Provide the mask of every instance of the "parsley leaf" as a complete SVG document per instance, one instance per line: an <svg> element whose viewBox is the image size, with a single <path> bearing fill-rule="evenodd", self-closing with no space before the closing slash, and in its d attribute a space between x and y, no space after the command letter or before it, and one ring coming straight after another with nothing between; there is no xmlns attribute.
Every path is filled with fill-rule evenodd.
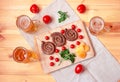
<svg viewBox="0 0 120 82"><path fill-rule="evenodd" d="M70 54L70 59L73 64L75 60L75 58L73 57L77 57L73 54Z"/></svg>
<svg viewBox="0 0 120 82"><path fill-rule="evenodd" d="M61 57L65 60L70 60L73 64L75 60L76 55L75 57L75 54L71 53L73 54L70 53L68 49L65 50L60 52Z"/></svg>
<svg viewBox="0 0 120 82"><path fill-rule="evenodd" d="M64 21L68 18L67 12L58 11L59 15L60 13L60 18L58 19L59 23L60 23Z"/></svg>

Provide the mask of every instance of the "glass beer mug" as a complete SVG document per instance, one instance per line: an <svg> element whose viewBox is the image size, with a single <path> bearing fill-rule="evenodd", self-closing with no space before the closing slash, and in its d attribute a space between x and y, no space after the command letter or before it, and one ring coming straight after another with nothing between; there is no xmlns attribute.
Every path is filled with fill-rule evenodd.
<svg viewBox="0 0 120 82"><path fill-rule="evenodd" d="M31 20L30 17L29 17L26 15L20 15L22 16L18 16L16 22L17 27L25 32L29 33L37 31L38 25L37 27L37 22L39 22L35 20Z"/></svg>
<svg viewBox="0 0 120 82"><path fill-rule="evenodd" d="M30 62L39 60L39 59L38 55L34 52L27 49L23 47L16 47L13 52L13 58L16 62L23 63L29 63Z"/></svg>
<svg viewBox="0 0 120 82"><path fill-rule="evenodd" d="M92 18L91 19L89 23L89 28L90 32L94 35L98 35L98 34L102 33L103 30L105 30L105 25L104 21L101 17L97 16L96 16Z"/></svg>

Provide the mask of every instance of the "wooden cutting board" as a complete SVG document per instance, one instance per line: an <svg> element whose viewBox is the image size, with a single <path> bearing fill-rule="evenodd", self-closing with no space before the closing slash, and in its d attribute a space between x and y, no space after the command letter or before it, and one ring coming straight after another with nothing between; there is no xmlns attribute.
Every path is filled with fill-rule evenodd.
<svg viewBox="0 0 120 82"><path fill-rule="evenodd" d="M40 62L45 73L53 72L54 71L62 68L73 64L78 62L80 62L84 60L90 59L90 58L94 57L95 53L94 54L94 50L93 48L90 40L86 30L81 20L74 22L60 27L56 27L56 28L52 30L47 30L46 32L40 33L37 37L36 35L37 46L40 56ZM64 45L68 50L69 48L70 53L74 53L76 55L75 60L75 62L74 63L70 63L72 62L68 60L62 62L60 60L59 62L55 62L55 58L59 58L61 60L62 60L60 53L62 51L62 47L56 47L59 51L59 53L54 53L50 55L45 54L42 50L41 44L42 46L42 41L47 42L52 42L54 43L52 40L51 34L55 32L61 32L61 30L70 29L71 29L71 26L74 25L76 26L75 30L77 31L77 29L81 29L81 32L76 32L78 33L78 37L77 40L73 41L69 41L67 40L65 45ZM82 58L77 55L76 54L76 48L82 44L83 43L84 43L89 46L89 50L90 51L86 52L86 57L84 58ZM50 62L54 62L55 65L54 66L50 66ZM73 44L75 45L75 48L70 48L70 45ZM81 44L80 45L76 45L76 43L78 40ZM47 36L51 39L47 40L45 39L45 36ZM54 59L52 60L48 59L50 58L50 56L54 57ZM80 39L79 36L81 36L82 34L83 38L84 39ZM59 63L61 62L61 64Z"/></svg>

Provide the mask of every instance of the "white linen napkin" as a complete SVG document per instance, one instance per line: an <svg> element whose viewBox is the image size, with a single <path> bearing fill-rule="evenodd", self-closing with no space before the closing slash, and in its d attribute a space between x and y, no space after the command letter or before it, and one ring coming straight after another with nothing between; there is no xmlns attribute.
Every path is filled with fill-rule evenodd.
<svg viewBox="0 0 120 82"><path fill-rule="evenodd" d="M56 82L118 82L116 81L120 80L120 65L114 58L110 53L98 39L94 36L89 33L91 40L93 44L94 50L95 48L96 55L95 57L89 60L88 60L81 62L79 62L85 66L85 71L83 73L79 74L75 74L74 70L76 65L78 64L72 65L63 69L61 69L57 71L52 73L53 76L56 80Z"/></svg>
<svg viewBox="0 0 120 82"><path fill-rule="evenodd" d="M77 64L72 65L62 69L56 71L51 73L51 74L56 80L56 82L118 82L116 81L120 80L120 65L103 45L96 37L89 34L93 44L96 54L96 56L94 58L81 62L84 66L85 67L85 71L84 72L80 74L76 74L74 73L74 69L76 65ZM21 33L33 49L34 51L35 47L34 42L34 37L42 32L46 31L47 28L49 29L53 29L53 28L67 24L75 21L80 20L80 19L71 8L67 3L65 0L55 0L55 1L42 11L33 18L33 20L37 20L42 18L44 16L42 15L48 14L55 17L51 24L46 25L42 25L42 27L39 31L34 34L29 34L22 31L20 31ZM57 21L58 15L56 13L59 11L57 10L61 10L67 12L68 12L69 16L69 19L68 19L62 23L58 23L58 19ZM46 29L44 29L45 27Z"/></svg>

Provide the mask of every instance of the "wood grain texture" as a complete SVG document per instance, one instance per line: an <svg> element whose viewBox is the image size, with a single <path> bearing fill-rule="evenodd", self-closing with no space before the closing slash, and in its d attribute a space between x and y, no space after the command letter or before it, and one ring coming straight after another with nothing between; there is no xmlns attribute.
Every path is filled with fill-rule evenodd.
<svg viewBox="0 0 120 82"><path fill-rule="evenodd" d="M0 5L0 37L1 35L5 38L0 39L0 82L49 82L55 82L54 78L52 76L44 74L40 66L40 63L38 62L34 62L27 64L18 63L14 62L12 58L10 57L14 48L18 46L21 46L31 49L27 42L26 41L20 34L16 26L16 17L20 15L25 14L31 17L32 17L35 15L29 11L30 6L34 3L38 4L41 9L43 9L49 5L53 0L1 0ZM105 21L108 26L112 24L113 26L112 30L109 32L103 33L103 34L98 36L99 39L118 61L119 63L120 61L120 25L119 27L120 21L120 0L67 0L69 4L78 15L84 22L89 22L92 17L95 16L101 16ZM79 14L76 9L77 7L81 2L87 6L87 11L83 14ZM85 24L88 25L88 24L89 23Z"/></svg>

